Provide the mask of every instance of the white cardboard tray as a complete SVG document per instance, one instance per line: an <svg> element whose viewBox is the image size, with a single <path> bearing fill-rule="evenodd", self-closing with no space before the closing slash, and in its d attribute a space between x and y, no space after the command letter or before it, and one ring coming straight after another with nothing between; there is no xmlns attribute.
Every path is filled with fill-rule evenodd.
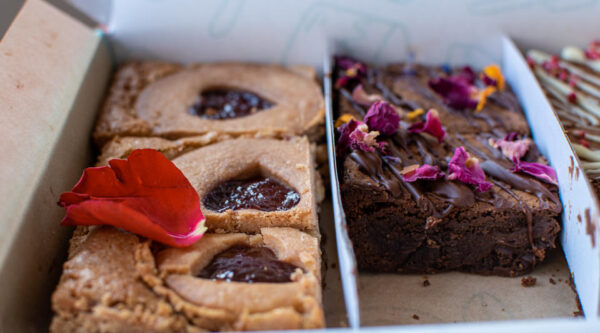
<svg viewBox="0 0 600 333"><path fill-rule="evenodd" d="M371 62L398 61L415 52L417 61L431 63L468 63L477 67L493 62L502 62L506 75L526 110L537 143L557 170L565 209L562 241L587 319L534 320L448 325L394 326L395 330L419 332L435 331L513 330L523 332L533 329L558 330L599 330L599 246L592 246L584 224L576 222L576 216L589 210L590 223L598 225L597 205L587 182L567 171L578 167L576 158L571 166L569 157L574 155L540 90L517 50L502 32L516 36L520 45L555 51L567 43L582 44L594 37L592 32L600 30L597 1L575 0L535 1L531 0L489 1L460 0L449 2L398 0L380 0L368 5L359 1L222 0L196 1L132 0L128 1L72 0L74 4L103 23L102 29L108 36L109 48L98 30L94 31L39 0L29 0L0 44L0 98L6 111L0 114L3 142L0 151L4 161L0 165L0 198L6 198L0 210L0 276L5 286L0 291L0 332L46 330L49 297L55 285L65 253L68 231L58 226L63 211L54 204L59 193L70 188L84 167L90 164L93 156L89 143L89 135L113 64L132 58L162 59L181 62L220 60L231 60L313 64L328 70L329 50L343 50ZM353 257L343 226L343 214L334 190L333 215L349 323L356 329L361 321ZM328 134L331 141L331 112L328 108ZM325 87L331 87L325 74ZM334 39L333 48L326 47Z"/></svg>

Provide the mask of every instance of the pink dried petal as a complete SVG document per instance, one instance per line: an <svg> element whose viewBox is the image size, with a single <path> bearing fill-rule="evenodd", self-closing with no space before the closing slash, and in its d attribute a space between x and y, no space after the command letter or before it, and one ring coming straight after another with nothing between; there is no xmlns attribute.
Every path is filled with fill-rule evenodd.
<svg viewBox="0 0 600 333"><path fill-rule="evenodd" d="M335 60L337 66L341 69L345 71L338 79L334 85L338 88L345 87L351 83L359 81L366 75L366 65L352 58L345 56L336 56Z"/></svg>
<svg viewBox="0 0 600 333"><path fill-rule="evenodd" d="M470 156L462 146L455 149L455 152L448 165L449 173L447 179L452 180L458 180L464 183L471 184L477 186L477 190L480 192L484 192L492 188L492 184L485 180L485 174L479 164L477 159Z"/></svg>
<svg viewBox="0 0 600 333"><path fill-rule="evenodd" d="M384 100L382 96L378 94L367 94L363 87L362 88L362 84L358 84L354 89L352 93L352 97L354 101L360 104L365 105L370 105L374 103L375 102Z"/></svg>
<svg viewBox="0 0 600 333"><path fill-rule="evenodd" d="M571 92L567 97L567 98L569 102L574 104L575 102L576 104L577 99L577 95L573 92Z"/></svg>
<svg viewBox="0 0 600 333"><path fill-rule="evenodd" d="M369 131L368 126L364 123L352 119L339 127L340 137L336 146L336 151L338 155L342 155L347 149L360 149L369 152L373 152L376 148L384 151L386 146L386 142L377 142L376 139L379 134L377 131Z"/></svg>
<svg viewBox="0 0 600 333"><path fill-rule="evenodd" d="M578 80L579 82L579 77L575 74L570 74L568 80L568 84L573 88L575 88L577 84Z"/></svg>
<svg viewBox="0 0 600 333"><path fill-rule="evenodd" d="M590 60L596 60L600 59L600 41L595 40L591 42L590 42L587 49L584 52L585 57Z"/></svg>
<svg viewBox="0 0 600 333"><path fill-rule="evenodd" d="M547 165L516 160L514 167L511 170L511 172L523 172L531 175L549 183L556 185L558 185L557 178L555 170L551 167Z"/></svg>
<svg viewBox="0 0 600 333"><path fill-rule="evenodd" d="M489 138L489 144L493 147L502 151L503 155L507 157L510 161L520 160L527 152L531 144L531 140L528 138L518 140L510 141L503 139L496 140Z"/></svg>
<svg viewBox="0 0 600 333"><path fill-rule="evenodd" d="M580 138L579 140L579 144L587 148L590 148L591 146L589 142L590 141L588 141L584 138Z"/></svg>
<svg viewBox="0 0 600 333"><path fill-rule="evenodd" d="M440 179L444 177L444 173L440 169L438 166L434 166L425 164L421 166L416 165L410 166L402 170L403 180L406 182L413 182L417 180L423 179L428 180L433 180Z"/></svg>
<svg viewBox="0 0 600 333"><path fill-rule="evenodd" d="M431 109L427 113L425 122L419 122L412 124L409 128L409 133L418 133L425 132L430 134L437 138L440 143L442 142L444 138L446 133L442 127L437 110Z"/></svg>
<svg viewBox="0 0 600 333"><path fill-rule="evenodd" d="M472 109L477 106L478 100L472 98L476 91L476 87L471 84L468 79L458 76L450 76L446 78L437 78L428 82L429 87L442 97L444 104L456 109Z"/></svg>
<svg viewBox="0 0 600 333"><path fill-rule="evenodd" d="M467 83L473 85L475 82L476 76L474 72L471 67L467 66L466 66L462 68L460 72L453 76L457 79L462 80Z"/></svg>
<svg viewBox="0 0 600 333"><path fill-rule="evenodd" d="M509 132L504 138L504 140L509 141L513 141L517 139L519 135L519 133L517 132Z"/></svg>
<svg viewBox="0 0 600 333"><path fill-rule="evenodd" d="M369 131L367 124L361 123L363 124L358 125L354 131L349 135L351 143L351 147L355 149L359 148L364 151L369 152L375 151L375 148L379 148L383 147L376 141L377 136L379 135L379 131Z"/></svg>
<svg viewBox="0 0 600 333"><path fill-rule="evenodd" d="M536 65L536 63L534 59L530 57L527 57L526 60L527 63L531 69L534 69Z"/></svg>
<svg viewBox="0 0 600 333"><path fill-rule="evenodd" d="M364 118L365 123L367 124L369 129L379 132L384 135L392 135L396 133L399 127L400 117L393 107L388 103L384 101L378 101L372 104Z"/></svg>
<svg viewBox="0 0 600 333"><path fill-rule="evenodd" d="M348 149L351 145L350 135L362 122L357 121L354 119L350 119L350 120L337 128L337 129L340 134L336 147L336 151L339 156Z"/></svg>

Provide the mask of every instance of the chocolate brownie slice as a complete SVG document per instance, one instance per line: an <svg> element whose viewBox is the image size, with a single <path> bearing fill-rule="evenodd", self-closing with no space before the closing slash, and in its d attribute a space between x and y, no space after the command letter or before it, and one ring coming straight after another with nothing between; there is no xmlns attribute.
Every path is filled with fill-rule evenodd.
<svg viewBox="0 0 600 333"><path fill-rule="evenodd" d="M491 144L510 133L525 138L530 132L518 106L509 111L498 104L486 111L485 106L479 114L471 110L450 110L434 97L435 92L420 92L429 89L426 83L404 78L405 74L392 75L390 68L402 68L402 64L367 70L365 78L353 82L355 88L359 84L369 87L369 94L379 94L404 115L399 130L392 135L379 135L385 149L373 149L373 152L357 147L338 155L340 168L342 203L346 214L348 229L354 247L359 269L373 272L431 273L432 272L458 270L480 274L515 276L529 272L544 259L548 250L554 247L560 227L557 220L562 208L557 192L557 187L522 172L511 172L515 165ZM403 173L410 165L430 165L446 171L457 148L461 147L478 161L491 187L488 191L480 192L471 185L447 178L404 181ZM410 133L411 124L405 115L418 108L442 108L439 112L441 122L448 131L442 142L425 133ZM358 103L349 91L340 88L337 95L337 114L352 114L358 120L362 120L368 108ZM547 164L532 142L522 159L522 162ZM471 125L468 117L479 116L489 111L490 117L499 117L505 120L494 123L486 121ZM390 78L371 84L368 72L385 72ZM422 66L410 66L418 68L417 73L438 72ZM512 96L507 98L517 100L508 89L500 93ZM490 115L496 110L504 110L495 116ZM408 102L399 96L411 96ZM390 95L393 89L399 89L398 93ZM399 88L398 83L411 88Z"/></svg>

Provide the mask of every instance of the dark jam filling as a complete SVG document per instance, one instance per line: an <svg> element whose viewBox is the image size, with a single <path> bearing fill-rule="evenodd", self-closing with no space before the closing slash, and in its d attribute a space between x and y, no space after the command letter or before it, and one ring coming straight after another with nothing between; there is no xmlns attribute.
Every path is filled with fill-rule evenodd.
<svg viewBox="0 0 600 333"><path fill-rule="evenodd" d="M197 101L190 107L189 112L194 115L204 118L216 120L224 119L228 119L247 116L269 108L273 106L273 104L250 92L238 90L217 89L215 90L205 91L200 94Z"/></svg>
<svg viewBox="0 0 600 333"><path fill-rule="evenodd" d="M284 262L278 260L275 255L270 249L263 247L251 247L244 245L236 245L215 256L210 264L201 271L197 276L206 279L242 282L251 283L257 282L280 283L291 282L291 276L298 268L297 266Z"/></svg>
<svg viewBox="0 0 600 333"><path fill-rule="evenodd" d="M222 183L214 187L203 199L203 203L205 207L213 211L222 212L228 209L234 210L243 209L255 209L263 211L280 211L287 210L295 206L300 200L300 195L293 189L271 178L258 177L245 180L233 180Z"/></svg>

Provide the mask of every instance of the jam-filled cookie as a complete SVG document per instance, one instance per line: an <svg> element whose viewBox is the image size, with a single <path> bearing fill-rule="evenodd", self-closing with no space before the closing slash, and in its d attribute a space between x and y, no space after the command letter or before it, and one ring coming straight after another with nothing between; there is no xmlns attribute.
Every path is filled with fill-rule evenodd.
<svg viewBox="0 0 600 333"><path fill-rule="evenodd" d="M213 133L236 136L269 137L283 137L299 135L306 135L316 139L321 132L324 113L324 102L320 87L314 78L310 78L311 72L301 67L290 69L274 65L230 63L198 64L184 68L170 63L137 63L125 64L117 73L96 126L94 136L99 145L116 136L156 136L175 138Z"/></svg>
<svg viewBox="0 0 600 333"><path fill-rule="evenodd" d="M227 234L208 234L200 241L189 247L180 249L169 248L156 254L159 279L149 279L157 293L167 295L170 302L196 326L210 330L257 330L311 328L323 327L324 322L321 304L320 275L320 253L318 239L305 233L289 228L262 228L259 234L251 235L241 233Z"/></svg>
<svg viewBox="0 0 600 333"><path fill-rule="evenodd" d="M52 297L52 307L55 313L49 332L191 332L206 331L316 328L325 326L321 307L320 254L318 239L292 228L265 228L257 235L237 234L208 234L192 246L180 249L169 248L116 228L115 227L77 227L70 244L69 255L58 286Z"/></svg>
<svg viewBox="0 0 600 333"><path fill-rule="evenodd" d="M160 138L125 138L115 139L106 145L100 158L100 166L113 158L126 158L131 151L137 148L150 148L157 149L173 162L186 176L201 198L202 211L206 219L206 225L211 232L243 232L256 233L263 227L292 227L318 236L317 202L322 199L324 190L319 175L314 168L314 154L311 150L311 145L305 137L286 140L247 138L220 141L206 146L212 139L206 136L198 136L171 141Z"/></svg>

